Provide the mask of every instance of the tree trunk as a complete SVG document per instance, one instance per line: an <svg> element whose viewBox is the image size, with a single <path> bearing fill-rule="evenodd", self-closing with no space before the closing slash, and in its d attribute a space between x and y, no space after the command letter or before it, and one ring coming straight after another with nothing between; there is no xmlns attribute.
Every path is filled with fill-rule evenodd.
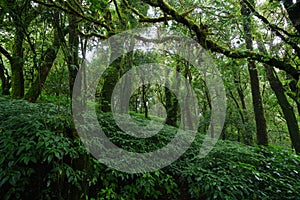
<svg viewBox="0 0 300 200"><path fill-rule="evenodd" d="M127 104L125 103L129 98L130 100L130 92L132 88L132 84L131 81L130 76L123 76L125 74L130 70L133 65L134 56L134 52L132 51L131 51L124 55L121 63L120 64L120 76L121 78L123 75L122 81L122 87L119 88L124 92L120 96L120 105L121 113L128 113L129 109L127 106ZM135 40L133 38L130 40L130 44L129 42L128 47L124 47L128 50L134 49L135 44Z"/></svg>
<svg viewBox="0 0 300 200"><path fill-rule="evenodd" d="M24 83L23 66L24 62L23 59L23 55L24 51L23 46L24 36L23 31L21 27L16 27L15 37L14 44L12 60L11 64L12 82L12 97L15 98L22 98L24 95Z"/></svg>
<svg viewBox="0 0 300 200"><path fill-rule="evenodd" d="M109 66L105 71L103 77L104 77L104 81L101 92L101 96L100 105L101 111L106 112L111 112L111 100L113 89L115 86L117 82L119 77L118 74L118 69L114 66Z"/></svg>
<svg viewBox="0 0 300 200"><path fill-rule="evenodd" d="M177 125L177 110L178 105L177 100L175 96L171 91L169 88L165 87L165 91L166 105L166 109L167 113L166 122L164 122L168 125L176 127Z"/></svg>
<svg viewBox="0 0 300 200"><path fill-rule="evenodd" d="M264 114L264 110L261 97L259 83L258 72L254 61L250 59L248 59L248 69L250 77L250 81L252 97L253 104L255 116L256 128L257 144L259 145L263 145L267 146L268 144L268 137L267 132L265 115ZM244 3L241 3L242 9L241 7L241 12L244 18L243 21L244 32L245 36L246 46L248 50L253 50L252 31L250 15L250 11Z"/></svg>
<svg viewBox="0 0 300 200"><path fill-rule="evenodd" d="M48 48L44 54L41 59L41 63L39 68L40 70L38 76L32 84L30 88L26 94L24 98L31 102L35 102L41 93L45 82L48 75L52 67L57 55L60 45L59 39L57 31L55 31L53 44Z"/></svg>
<svg viewBox="0 0 300 200"><path fill-rule="evenodd" d="M146 88L147 87L144 83L144 79L142 77L142 101L144 109L144 114L146 119L147 119L149 118L147 101L148 101L146 91L147 93Z"/></svg>
<svg viewBox="0 0 300 200"><path fill-rule="evenodd" d="M0 57L0 78L2 82L2 95L10 95L10 91L9 91L11 87L10 77L8 73L7 68L6 70L1 56Z"/></svg>
<svg viewBox="0 0 300 200"><path fill-rule="evenodd" d="M164 84L166 84L165 90L166 106L167 117L166 118L166 124L169 125L176 127L177 125L177 118L178 112L177 114L178 106L178 101L175 95L176 94L173 94L169 88L170 87L170 83L168 81ZM176 78L174 82L176 85L173 86L176 87L175 90L179 90L180 84L180 80L177 76L179 75L180 69L179 64L176 68ZM170 74L166 74L166 77L170 76L168 75ZM168 73L167 71L166 73Z"/></svg>
<svg viewBox="0 0 300 200"><path fill-rule="evenodd" d="M79 68L79 56L78 58L79 50L79 40L78 25L79 27L78 21L78 17L72 14L69 14L69 52L67 52L67 58L69 74L69 82L70 96L72 99L73 88L74 84ZM77 88L77 90L79 89L80 90L82 88ZM76 92L80 92L80 91L73 91Z"/></svg>
<svg viewBox="0 0 300 200"><path fill-rule="evenodd" d="M101 98L100 103L101 103L100 107L103 112L111 112L111 99L113 90L119 79L120 69L121 71L120 63L123 63L123 59L125 58L119 55L123 55L124 49L124 47L119 44L119 41L115 40L110 40L110 44L109 45L111 49L110 50L110 65L104 72L102 76L103 76L104 80L103 86L101 92Z"/></svg>
<svg viewBox="0 0 300 200"><path fill-rule="evenodd" d="M241 102L241 109L238 103L235 99L233 94L231 95L237 107L238 110L239 108L239 112L242 122L243 126L241 130L242 130L242 132L243 142L248 145L253 145L253 136L251 131L247 130L247 125L249 122L249 120L247 114L247 109L245 100L245 96L241 85L241 81L239 71L238 74L234 74L234 82L236 85L236 87L240 102Z"/></svg>
<svg viewBox="0 0 300 200"><path fill-rule="evenodd" d="M294 147L297 154L300 154L300 133L297 119L293 108L290 104L285 94L285 90L282 84L276 74L275 70L270 66L264 64L264 68L266 72L269 83L276 96L285 118L289 132L293 147ZM259 49L262 53L267 54L267 51L263 44L259 41L258 40L258 45Z"/></svg>
<svg viewBox="0 0 300 200"><path fill-rule="evenodd" d="M300 0L297 0L296 3L293 3L293 0L283 0L283 4L285 8L288 13L289 17L292 22L293 26L295 27L299 34L300 34L300 4Z"/></svg>
<svg viewBox="0 0 300 200"><path fill-rule="evenodd" d="M194 105L193 98L191 98L192 92L193 91L188 90L188 87L185 88L187 88L186 95L187 96L181 98L185 98L184 113L185 117L183 118L186 119L186 128L189 130L193 130L192 116L191 115L192 110L191 104L192 106ZM191 84L192 78L191 73L190 71L188 61L186 64L185 62L185 67L184 76L186 80L188 80L189 83L186 82L186 84ZM211 119L210 128L211 137L214 138L214 124L212 120Z"/></svg>

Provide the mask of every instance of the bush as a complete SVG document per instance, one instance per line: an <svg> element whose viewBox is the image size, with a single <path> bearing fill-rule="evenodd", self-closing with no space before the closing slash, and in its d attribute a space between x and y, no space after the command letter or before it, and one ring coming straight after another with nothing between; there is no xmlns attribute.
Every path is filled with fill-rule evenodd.
<svg viewBox="0 0 300 200"><path fill-rule="evenodd" d="M299 199L300 195L300 158L291 152L275 147L253 147L230 141L219 141L212 151L204 158L198 158L199 152L204 136L199 133L192 145L181 158L166 168L149 173L131 174L121 172L108 168L87 153L80 140L73 136L73 129L69 110L62 107L59 113L56 105L49 103L34 104L19 100L11 100L0 96L0 194L3 199L101 199L280 199ZM122 132L115 123L111 114L99 114L99 121L109 139L124 149L136 152L147 152L161 148L171 140L176 133L176 129L166 125L155 137L143 139L137 139ZM142 125L150 122L138 116L133 116L134 120Z"/></svg>

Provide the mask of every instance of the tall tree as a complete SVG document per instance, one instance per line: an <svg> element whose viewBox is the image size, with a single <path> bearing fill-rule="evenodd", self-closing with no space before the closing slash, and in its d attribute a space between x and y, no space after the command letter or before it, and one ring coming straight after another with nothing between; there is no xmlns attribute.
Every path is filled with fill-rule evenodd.
<svg viewBox="0 0 300 200"><path fill-rule="evenodd" d="M282 0L285 8L288 13L290 19L293 25L296 29L298 32L299 35L300 33L300 11L299 13L300 7L300 0L292 1L294 0Z"/></svg>
<svg viewBox="0 0 300 200"><path fill-rule="evenodd" d="M43 54L41 57L41 61L39 63L38 69L38 74L35 80L31 85L31 86L25 95L24 98L31 102L35 102L38 98L41 93L46 80L55 60L61 44L60 41L59 32L60 30L64 35L67 31L61 31L61 25L60 27L59 20L59 14L57 10L54 10L54 14L52 23L54 28L53 31L53 41L52 43Z"/></svg>
<svg viewBox="0 0 300 200"><path fill-rule="evenodd" d="M65 51L65 54L68 66L69 74L69 83L71 98L72 96L73 88L76 77L80 66L79 63L79 31L78 33L79 27L79 19L77 15L75 14L70 13L68 14L69 26L69 31L68 36L69 34L68 47L68 51ZM82 4L77 0L72 0L71 2L70 0L70 4L77 12L79 9L78 7Z"/></svg>
<svg viewBox="0 0 300 200"><path fill-rule="evenodd" d="M293 147L294 147L297 154L300 154L300 133L297 119L293 108L289 102L285 94L285 90L284 87L276 74L275 70L271 67L267 65L263 65L266 72L267 78L270 84L270 85L276 96L285 118L292 143ZM258 40L258 47L261 52L265 54L268 54L267 50L260 40L259 42Z"/></svg>
<svg viewBox="0 0 300 200"><path fill-rule="evenodd" d="M263 145L267 146L268 144L268 138L267 131L266 122L261 95L258 74L258 70L256 67L255 61L251 59L248 59L248 69L250 77L250 81L252 97L254 111L256 124L256 130L257 142L259 145ZM241 12L243 16L243 21L244 35L246 43L246 48L251 51L253 51L253 41L251 21L250 14L251 12L247 5L243 3L241 3Z"/></svg>
<svg viewBox="0 0 300 200"><path fill-rule="evenodd" d="M22 98L24 95L24 76L23 72L24 62L25 61L24 56L24 51L23 44L27 35L28 38L27 29L33 19L37 16L37 12L32 8L30 1L26 1L22 2L15 0L8 0L6 3L2 2L1 4L7 12L11 18L13 23L14 29L14 43L13 47L10 61L11 69L12 77L11 75L12 85L12 98Z"/></svg>
<svg viewBox="0 0 300 200"><path fill-rule="evenodd" d="M0 57L0 78L2 82L2 86L1 84L2 90L2 94L5 95L10 95L10 90L9 92L11 85L10 78L11 80L11 78L9 74L8 75L8 70L5 68L4 63L1 55Z"/></svg>

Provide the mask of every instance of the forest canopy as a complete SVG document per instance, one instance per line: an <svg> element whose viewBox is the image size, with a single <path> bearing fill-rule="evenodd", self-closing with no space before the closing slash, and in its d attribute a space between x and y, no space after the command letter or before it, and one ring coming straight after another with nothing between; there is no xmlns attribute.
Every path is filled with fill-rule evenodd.
<svg viewBox="0 0 300 200"><path fill-rule="evenodd" d="M231 197L242 198L253 192L252 199L274 194L271 188L254 193L260 184L245 189L239 188L240 194L231 193L234 187L221 187L224 181L214 174L218 167L208 170L211 160L217 159L226 169L225 174L232 170L236 173L235 168L248 171L241 185L246 186L248 174L251 181L257 181L266 187L266 183L273 182L270 186L291 195L291 199L299 196L296 191L300 184L292 185L292 176L298 176L298 170L292 163L299 163L300 145L300 0L242 0L236 1L198 0L194 1L146 0L0 0L0 75L1 93L0 128L1 140L0 147L9 153L1 152L0 166L6 170L0 173L0 193L6 193L8 198L21 197L26 188L39 186L25 183L36 174L41 177L48 172L35 171L47 162L55 179L35 179L50 188L50 192L40 190L42 195L55 198L55 190L60 198L78 199L80 195L90 193L93 198L108 195L107 199L122 199L119 192L132 190L133 198L169 197L181 193L182 197L210 199ZM195 130L195 138L204 143L206 137L217 143L217 147L212 147L212 154L200 161L193 162L193 150L189 149L188 154L163 170L129 178L107 167L111 180L94 180L97 175L91 176L88 183L83 181L83 174L91 170L91 165L101 173L104 168L84 148L80 134L96 127L75 124L88 119L86 114L76 118L74 114L91 109L97 113L93 115L111 139L129 151L145 152L150 149L159 149L174 139L173 130L183 130L186 135ZM234 168L223 164L229 160L222 160L222 152L226 152L227 145L235 151L231 156ZM154 180L150 191L140 195L131 189L150 182L145 180ZM33 152L34 148L27 136L39 144L41 138L49 141L36 148L46 157L41 158ZM160 135L148 140L144 138L157 127L161 128ZM192 180L207 180L212 184L200 187L191 184ZM78 193L61 192L61 184L69 182L68 191L80 188ZM185 188L176 181L181 171L189 188ZM73 176L60 172L64 166L66 170L79 170ZM289 169L291 180L283 179L284 167ZM127 183L119 189L115 184L121 179L127 179ZM126 33L147 29L149 33L130 35ZM108 190L89 190L88 185L99 186ZM278 172L269 165L277 166L282 159L283 165ZM246 156L245 161L240 158L239 146ZM22 172L24 166L31 165L32 171ZM63 141L66 147L54 145L56 141ZM114 115L117 111L125 115L119 119ZM228 181L236 180L237 176L228 175ZM49 114L43 108L39 114L39 106L49 108ZM155 187L163 188L162 184L168 186L155 193ZM215 67L211 72L205 60ZM14 140L26 146L15 147ZM212 79L210 74L218 74L219 79ZM130 148L133 143L128 141L138 142L135 148ZM251 163L251 156L260 163ZM26 148L31 153L23 157ZM181 43L186 37L190 43ZM200 162L202 167L192 168ZM266 172L269 168L273 170L270 175ZM16 132L23 137L16 139ZM25 179L24 185L16 184ZM187 167L187 161L194 163ZM134 135L133 131L138 131L139 135ZM289 156L284 161L283 154ZM19 157L19 161L14 160L14 156ZM114 96L119 90L121 95ZM126 131L131 137L124 136ZM171 33L180 33L176 37ZM92 67L100 62L96 69ZM41 148L44 144L50 148ZM196 171L201 171L199 178ZM129 185L135 181L136 186ZM124 123L126 128L119 127ZM138 141L133 136L140 137ZM28 110L32 109L32 116Z"/></svg>

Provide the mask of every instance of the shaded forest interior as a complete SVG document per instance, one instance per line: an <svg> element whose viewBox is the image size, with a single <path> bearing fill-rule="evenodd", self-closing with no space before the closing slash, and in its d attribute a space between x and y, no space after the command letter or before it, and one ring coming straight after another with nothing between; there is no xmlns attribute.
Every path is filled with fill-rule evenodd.
<svg viewBox="0 0 300 200"><path fill-rule="evenodd" d="M203 0L198 1L142 0L0 0L0 150L0 195L5 199L204 199L279 199L300 199L300 79L300 0L251 0L229 1ZM102 150L111 146L91 139L98 126L116 146L130 152L144 154L162 149L177 138L176 133L184 135L181 145L188 141L192 131L195 135L181 156L181 149L171 146L168 151L180 155L169 164L160 157L149 171L141 161L124 156L122 166L115 169L109 160L103 161L92 153L92 149ZM81 138L91 133L89 145ZM119 170L134 164L131 170ZM202 149L206 156L200 156Z"/></svg>

